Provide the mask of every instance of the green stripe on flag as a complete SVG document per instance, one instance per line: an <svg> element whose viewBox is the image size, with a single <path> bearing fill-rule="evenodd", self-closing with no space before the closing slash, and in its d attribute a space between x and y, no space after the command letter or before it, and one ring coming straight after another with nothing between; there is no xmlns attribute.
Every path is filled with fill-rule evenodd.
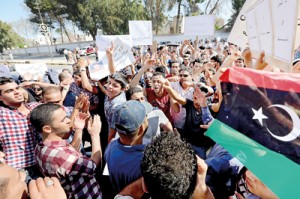
<svg viewBox="0 0 300 199"><path fill-rule="evenodd" d="M281 199L300 199L300 165L297 164L284 156L273 151L263 146L239 132L227 125L216 119L215 120L207 131L206 135L222 146L231 153L230 154L237 158L250 170L265 184Z"/></svg>

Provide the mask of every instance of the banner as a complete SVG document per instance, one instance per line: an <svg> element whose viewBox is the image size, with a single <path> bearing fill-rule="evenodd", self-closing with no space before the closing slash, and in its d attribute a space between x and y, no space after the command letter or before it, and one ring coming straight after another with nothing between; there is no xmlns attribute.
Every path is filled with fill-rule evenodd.
<svg viewBox="0 0 300 199"><path fill-rule="evenodd" d="M132 47L132 40L130 36L131 35L97 35L96 38L96 43L98 50L98 56L99 60L105 57L106 51L106 49L111 47L111 43L115 41L118 37L124 44L125 45L130 48Z"/></svg>
<svg viewBox="0 0 300 199"><path fill-rule="evenodd" d="M130 47L126 44L119 38L117 38L113 41L114 45L114 51L113 56L114 64L116 71L118 71L135 62L135 59L132 52ZM96 62L89 65L89 70L91 79L94 80L99 80L109 75L108 65L108 61L106 56L104 56L101 60Z"/></svg>
<svg viewBox="0 0 300 199"><path fill-rule="evenodd" d="M278 73L265 72L235 67L226 70L220 78L223 97L221 107L216 119L205 134L228 150L231 154L237 158L280 198L286 198L293 199L299 198L300 190L298 186L300 179L300 121L299 117L300 113L300 74Z"/></svg>
<svg viewBox="0 0 300 199"><path fill-rule="evenodd" d="M140 45L152 45L153 36L152 31L152 21L129 21L129 30L133 45L137 46Z"/></svg>
<svg viewBox="0 0 300 199"><path fill-rule="evenodd" d="M26 75L27 74L33 75L34 80L37 80L38 78L38 76L43 76L48 69L46 65L47 64L42 63L38 63L36 64L15 64L15 68L18 73L22 76Z"/></svg>
<svg viewBox="0 0 300 199"><path fill-rule="evenodd" d="M198 15L200 16L185 17L184 31L184 35L197 36L212 36L214 35L215 27L215 16L213 15Z"/></svg>

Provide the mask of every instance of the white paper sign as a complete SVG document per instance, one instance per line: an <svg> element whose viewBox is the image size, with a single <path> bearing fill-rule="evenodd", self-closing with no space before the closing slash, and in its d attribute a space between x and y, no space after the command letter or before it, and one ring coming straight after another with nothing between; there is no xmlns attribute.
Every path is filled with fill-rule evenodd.
<svg viewBox="0 0 300 199"><path fill-rule="evenodd" d="M37 79L39 75L44 75L46 71L48 71L46 64L42 63L38 63L40 64L15 64L15 68L18 73L22 76L26 74L30 74L34 76L32 77L35 79Z"/></svg>
<svg viewBox="0 0 300 199"><path fill-rule="evenodd" d="M260 51L265 51L266 54L272 56L273 54L273 38L272 19L270 5L270 0L262 0L255 8L255 14L257 27L258 35L260 43Z"/></svg>
<svg viewBox="0 0 300 199"><path fill-rule="evenodd" d="M152 45L153 36L152 31L152 21L129 21L129 30L133 45Z"/></svg>
<svg viewBox="0 0 300 199"><path fill-rule="evenodd" d="M212 36L214 35L215 27L215 16L213 15L201 15L199 16L185 17L184 31L184 35L199 36Z"/></svg>
<svg viewBox="0 0 300 199"><path fill-rule="evenodd" d="M8 67L4 65L0 65L0 77L11 77L11 75Z"/></svg>
<svg viewBox="0 0 300 199"><path fill-rule="evenodd" d="M258 34L257 28L256 24L255 11L256 10L252 9L250 11L246 13L246 22L247 32L249 44L251 50L260 52L260 46Z"/></svg>
<svg viewBox="0 0 300 199"><path fill-rule="evenodd" d="M290 0L286 1L280 0L272 0L273 17L274 31L274 57L290 63L292 62L292 56L294 49L294 45L296 28L296 21L298 17L297 8L298 4L298 0Z"/></svg>
<svg viewBox="0 0 300 199"><path fill-rule="evenodd" d="M134 63L135 59L131 50L131 48L118 38L116 38L114 42L113 40L114 46L114 52L113 56L114 64L116 71L118 71L133 63ZM103 59L90 65L89 66L90 76L92 80L99 80L109 75L108 65L108 61L106 57L104 55Z"/></svg>
<svg viewBox="0 0 300 199"><path fill-rule="evenodd" d="M132 40L130 36L131 35L97 35L96 38L96 43L98 50L98 54L99 60L103 58L105 56L105 52L107 48L111 47L111 43L114 42L118 37L124 44L125 45L129 47L129 48L132 47Z"/></svg>

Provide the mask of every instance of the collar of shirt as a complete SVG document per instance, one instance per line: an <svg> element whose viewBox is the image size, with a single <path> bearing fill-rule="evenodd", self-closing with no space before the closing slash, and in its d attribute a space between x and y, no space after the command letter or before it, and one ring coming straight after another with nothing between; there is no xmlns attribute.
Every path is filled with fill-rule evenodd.
<svg viewBox="0 0 300 199"><path fill-rule="evenodd" d="M42 143L44 146L59 147L64 147L69 146L69 145L66 140L56 141L51 141L47 140Z"/></svg>

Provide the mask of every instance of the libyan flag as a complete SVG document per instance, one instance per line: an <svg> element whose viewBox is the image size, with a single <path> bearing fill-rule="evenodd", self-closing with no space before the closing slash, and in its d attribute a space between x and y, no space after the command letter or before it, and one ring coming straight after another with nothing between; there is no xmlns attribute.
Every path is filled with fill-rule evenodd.
<svg viewBox="0 0 300 199"><path fill-rule="evenodd" d="M210 128L207 130L206 135L218 143L230 152L233 156L237 158L280 198L287 199L300 199L300 120L298 115L300 114L300 74L274 73L234 67L225 71L220 78L223 98L219 113Z"/></svg>

